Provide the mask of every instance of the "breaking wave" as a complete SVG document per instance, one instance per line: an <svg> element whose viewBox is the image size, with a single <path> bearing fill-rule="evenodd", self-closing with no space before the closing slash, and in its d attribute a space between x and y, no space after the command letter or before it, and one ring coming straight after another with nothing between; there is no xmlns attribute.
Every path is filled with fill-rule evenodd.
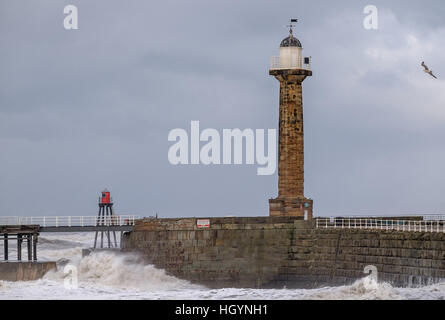
<svg viewBox="0 0 445 320"><path fill-rule="evenodd" d="M397 290L388 283L384 282L377 282L369 276L355 281L352 285L336 287L330 287L317 289L307 295L306 299L339 300L400 300L404 298L397 291Z"/></svg>
<svg viewBox="0 0 445 320"><path fill-rule="evenodd" d="M192 285L187 281L182 280L166 274L164 270L158 269L151 265L144 263L137 254L100 251L91 253L91 254L78 260L70 260L69 265L77 268L79 286L87 286L85 287L100 285L114 287L124 289L136 289L146 291L169 290L179 290L189 288L199 288L199 286ZM62 280L68 275L64 272L65 268L60 268L55 272L51 272L46 275L44 279Z"/></svg>

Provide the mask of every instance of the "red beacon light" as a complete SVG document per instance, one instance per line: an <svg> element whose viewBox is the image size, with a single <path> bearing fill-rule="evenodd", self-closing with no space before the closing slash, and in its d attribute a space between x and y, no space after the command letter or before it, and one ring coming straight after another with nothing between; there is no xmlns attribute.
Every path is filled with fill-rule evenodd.
<svg viewBox="0 0 445 320"><path fill-rule="evenodd" d="M98 206L99 206L99 210L96 222L96 226L100 226L109 230L96 230L95 238L94 243L94 250L97 246L97 242L98 234L101 233L100 248L104 248L103 242L104 232L106 236L108 241L108 248L112 248L113 246L110 233L114 236L114 247L117 248L117 243L116 238L115 231L109 229L110 226L116 226L119 222L119 217L115 216L113 210L113 200L110 195L110 192L106 189L100 194Z"/></svg>
<svg viewBox="0 0 445 320"><path fill-rule="evenodd" d="M110 195L110 192L106 189L103 191L102 192L101 197L99 199L99 204L105 205L109 205L112 204L112 199Z"/></svg>

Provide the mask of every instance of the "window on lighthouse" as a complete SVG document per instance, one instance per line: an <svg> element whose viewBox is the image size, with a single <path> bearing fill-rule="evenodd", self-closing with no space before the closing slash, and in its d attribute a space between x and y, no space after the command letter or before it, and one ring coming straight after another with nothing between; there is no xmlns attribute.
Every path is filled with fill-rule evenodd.
<svg viewBox="0 0 445 320"><path fill-rule="evenodd" d="M297 67L297 55L298 54L294 53L292 55L291 67Z"/></svg>

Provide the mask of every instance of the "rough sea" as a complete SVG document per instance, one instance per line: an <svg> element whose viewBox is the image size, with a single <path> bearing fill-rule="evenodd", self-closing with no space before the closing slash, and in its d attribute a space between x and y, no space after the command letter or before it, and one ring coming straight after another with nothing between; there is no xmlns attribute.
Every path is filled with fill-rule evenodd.
<svg viewBox="0 0 445 320"><path fill-rule="evenodd" d="M376 282L366 277L349 286L329 287L314 289L237 289L233 288L219 289L210 289L167 275L165 271L158 269L151 265L143 264L137 255L117 252L97 252L82 258L82 249L91 247L94 241L94 234L90 233L50 234L40 234L38 248L39 260L59 261L58 271L52 271L46 274L44 278L36 281L18 282L0 281L0 299L107 299L165 299L186 300L190 299L241 300L327 300L345 300L352 299L389 300L412 299L445 300L445 283L441 283L417 288L396 288L387 283ZM74 281L72 269L77 270L77 288ZM10 247L10 258L16 258L16 252ZM23 254L26 258L26 247ZM3 249L0 244L0 253Z"/></svg>

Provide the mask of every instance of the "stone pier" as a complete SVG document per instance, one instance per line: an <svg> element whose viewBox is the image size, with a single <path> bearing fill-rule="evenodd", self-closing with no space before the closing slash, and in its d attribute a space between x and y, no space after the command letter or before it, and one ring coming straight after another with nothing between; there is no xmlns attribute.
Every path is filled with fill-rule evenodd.
<svg viewBox="0 0 445 320"><path fill-rule="evenodd" d="M122 250L138 252L150 263L174 276L213 288L232 287L271 288L310 288L328 285L348 284L365 276L364 270L367 265L376 265L380 280L389 282L397 286L406 286L432 283L445 279L445 233L400 232L394 231L347 229L315 229L315 220L306 221L297 217L254 217L250 218L209 218L209 228L198 228L196 218L161 219L146 219L137 221L133 232L124 234Z"/></svg>

